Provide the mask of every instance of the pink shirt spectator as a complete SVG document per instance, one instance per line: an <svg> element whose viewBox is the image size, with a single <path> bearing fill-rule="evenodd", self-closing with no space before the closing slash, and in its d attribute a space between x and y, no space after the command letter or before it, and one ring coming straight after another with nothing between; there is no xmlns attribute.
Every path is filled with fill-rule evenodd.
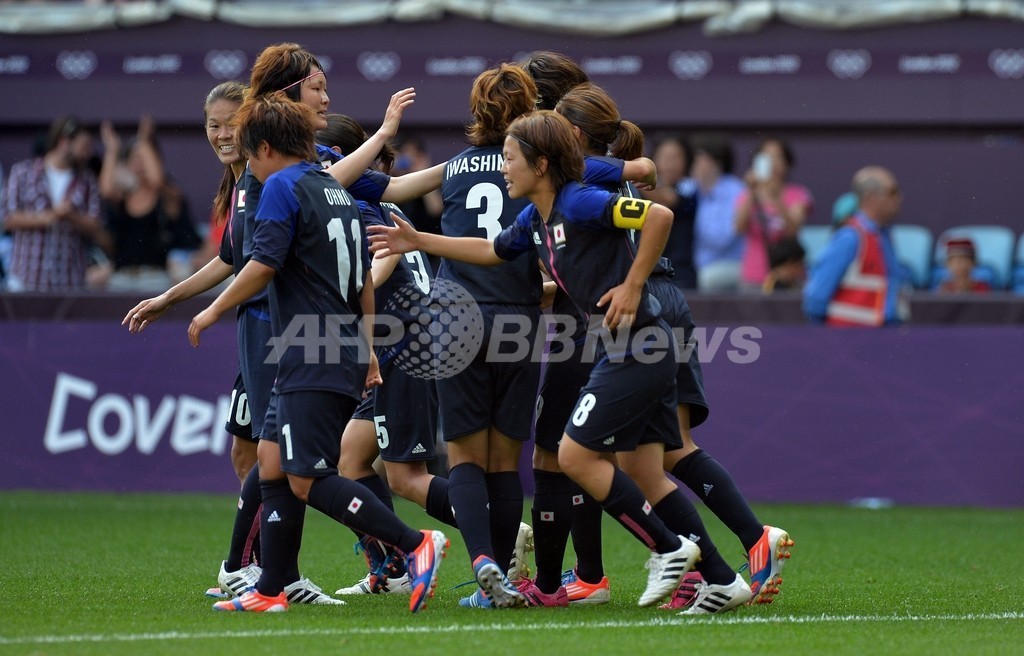
<svg viewBox="0 0 1024 656"><path fill-rule="evenodd" d="M785 235L785 221L779 214L778 208L772 203L761 205L759 210L755 204L755 215L749 223L747 231L744 236L745 242L741 265L741 281L759 286L767 276L769 269L767 246ZM783 189L781 199L784 206L806 205L809 214L814 202L809 190L804 186L788 182ZM736 200L736 208L745 202L750 193L749 189L744 189ZM768 233L768 241L765 240L765 226Z"/></svg>

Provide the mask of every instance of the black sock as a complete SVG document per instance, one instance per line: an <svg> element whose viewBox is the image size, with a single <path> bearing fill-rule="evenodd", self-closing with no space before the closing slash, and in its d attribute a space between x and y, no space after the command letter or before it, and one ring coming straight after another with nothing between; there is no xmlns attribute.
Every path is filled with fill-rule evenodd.
<svg viewBox="0 0 1024 656"><path fill-rule="evenodd" d="M378 474L374 474L356 480L355 482L362 485L371 491L390 510L394 511L394 506L391 491L387 484Z"/></svg>
<svg viewBox="0 0 1024 656"><path fill-rule="evenodd" d="M749 506L732 477L724 467L703 450L698 450L678 461L671 473L697 495L709 510L739 538L744 548L748 552L762 536L763 526Z"/></svg>
<svg viewBox="0 0 1024 656"><path fill-rule="evenodd" d="M462 534L472 564L481 554L493 558L490 530L490 522L488 506L488 492L484 470L475 464L464 463L454 467L450 470L448 479L449 483L448 488L449 496L458 527Z"/></svg>
<svg viewBox="0 0 1024 656"><path fill-rule="evenodd" d="M556 592L561 583L561 571L573 516L572 496L575 485L565 474L534 469L535 489L531 514L533 523L536 570L536 585L543 592L550 594ZM600 513L601 507L595 503Z"/></svg>
<svg viewBox="0 0 1024 656"><path fill-rule="evenodd" d="M633 480L619 469L615 469L611 487L607 498L600 502L603 508L607 512L627 530L650 549L659 553L666 553L679 549L679 541L675 534L670 531L659 517L651 512L651 507L640 489Z"/></svg>
<svg viewBox="0 0 1024 656"><path fill-rule="evenodd" d="M522 485L518 471L505 471L484 474L488 492L490 527L492 547L496 562L507 572L514 552L514 548L523 514L524 500Z"/></svg>
<svg viewBox="0 0 1024 656"><path fill-rule="evenodd" d="M574 482L572 494L572 532L574 550L577 556L576 573L579 578L588 583L599 583L604 576L602 548L602 526L603 514L601 505Z"/></svg>
<svg viewBox="0 0 1024 656"><path fill-rule="evenodd" d="M259 542L260 508L262 501L259 479L258 466L254 465L243 482L239 498L233 527L228 556L225 565L226 571L232 572L244 567L257 560L256 552Z"/></svg>
<svg viewBox="0 0 1024 656"><path fill-rule="evenodd" d="M723 559L709 536L698 512L682 490L677 488L654 506L654 511L671 531L695 542L701 548L701 558L696 568L709 583L720 584L732 583L736 574Z"/></svg>
<svg viewBox="0 0 1024 656"><path fill-rule="evenodd" d="M292 493L287 479L260 480L261 495L263 500L260 515L260 529L262 561L262 573L257 586L258 592L271 596L281 593L285 586L298 580L298 558L305 513L305 504Z"/></svg>
<svg viewBox="0 0 1024 656"><path fill-rule="evenodd" d="M371 492L364 486L354 481L337 476L328 476L315 479L310 488L308 497L309 505L353 530L368 535L397 548L404 554L408 554L421 544L424 534L407 526Z"/></svg>
<svg viewBox="0 0 1024 656"><path fill-rule="evenodd" d="M425 509L430 516L451 526L457 528L457 524L454 516L449 498L449 483L448 479L438 476L434 476L429 483Z"/></svg>

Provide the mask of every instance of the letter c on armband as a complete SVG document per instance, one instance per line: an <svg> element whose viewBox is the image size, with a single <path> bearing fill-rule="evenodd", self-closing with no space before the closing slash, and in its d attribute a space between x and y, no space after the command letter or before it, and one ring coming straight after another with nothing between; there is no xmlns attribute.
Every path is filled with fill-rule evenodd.
<svg viewBox="0 0 1024 656"><path fill-rule="evenodd" d="M613 207L613 223L615 227L622 229L629 229L638 230L643 227L651 205L652 201L622 197L618 199Z"/></svg>

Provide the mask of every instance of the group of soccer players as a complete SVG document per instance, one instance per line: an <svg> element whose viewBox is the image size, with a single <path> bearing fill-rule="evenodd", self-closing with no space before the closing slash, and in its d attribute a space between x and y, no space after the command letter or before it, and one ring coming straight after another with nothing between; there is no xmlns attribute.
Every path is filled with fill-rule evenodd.
<svg viewBox="0 0 1024 656"><path fill-rule="evenodd" d="M354 530L368 561L367 576L334 594L407 593L414 613L433 595L447 539L441 531L414 531L394 515L389 487L462 533L479 587L459 604L482 609L609 602L611 593L601 558L601 510L606 511L651 550L647 586L638 603L698 614L722 612L749 602L772 601L792 542L786 531L759 522L726 470L694 443L690 431L709 414L697 357L681 360L675 334L691 340L693 325L685 299L671 280L671 263L660 257L673 222L670 209L639 198L631 182L647 188L657 183L653 164L643 156L643 135L569 57L547 51L479 74L470 94L469 148L441 166L392 179L388 143L415 94L410 88L394 94L380 129L370 137L348 117L328 114L327 78L314 56L297 44L276 44L259 55L243 99L239 83L218 84L205 103L208 137L226 172L214 205L228 221L220 254L191 278L130 310L123 321L133 333L144 329L176 303L213 288L234 274L233 282L188 326L191 344L226 311L237 307L240 370L227 429L236 436L231 456L243 485L228 554L218 574L218 611L277 612L292 603L341 604L300 574L297 563L305 506L310 505ZM479 310L485 346L514 317L533 344L549 330L541 303L552 305L551 317L572 324L569 336L551 343L544 377L537 357L494 358L486 346L460 370L432 379L397 365L425 317L415 311L455 297ZM687 485L737 535L748 554L750 585L719 555L691 502L665 472ZM417 232L393 205L439 187L444 201L440 236ZM521 447L535 435L533 527L521 522L524 500L518 469ZM449 456L448 478L428 474L439 423ZM405 338L374 347L375 314L385 315ZM577 566L563 574L561 565L570 532L577 556ZM531 580L524 556L535 549L537 576ZM384 462L387 484L371 467L378 453ZM433 278L426 253L443 258Z"/></svg>

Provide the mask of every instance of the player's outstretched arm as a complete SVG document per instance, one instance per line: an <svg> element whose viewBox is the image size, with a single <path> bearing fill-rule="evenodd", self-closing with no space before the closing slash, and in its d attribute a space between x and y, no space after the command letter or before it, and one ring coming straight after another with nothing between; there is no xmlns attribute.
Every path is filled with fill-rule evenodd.
<svg viewBox="0 0 1024 656"><path fill-rule="evenodd" d="M193 347L199 347L201 332L214 324L224 312L235 307L250 298L268 285L275 275L275 270L271 267L254 260L249 260L229 286L204 310L194 317L188 329L188 338Z"/></svg>
<svg viewBox="0 0 1024 656"><path fill-rule="evenodd" d="M429 192L439 188L441 184L444 169L446 162L422 170L391 178L390 182L382 195L382 200L398 204L410 201L423 196Z"/></svg>
<svg viewBox="0 0 1024 656"><path fill-rule="evenodd" d="M347 156L327 169L330 174L343 186L347 187L356 181L363 174L366 169L371 168L376 157L384 147L387 141L396 135L403 113L407 107L413 104L416 94L414 88L410 87L397 92L392 96L385 114L384 120L377 132L369 138L362 145Z"/></svg>
<svg viewBox="0 0 1024 656"><path fill-rule="evenodd" d="M218 257L214 257L211 261L188 278L156 297L144 300L131 309L122 320L122 325L127 325L131 333L137 333L160 318L174 305L211 289L228 278L233 272L233 268Z"/></svg>
<svg viewBox="0 0 1024 656"><path fill-rule="evenodd" d="M393 212L391 216L396 226L373 225L367 226L371 252L387 256L419 250L444 258L485 266L493 266L504 262L496 253L492 242L484 238L464 237L458 238L420 232Z"/></svg>

